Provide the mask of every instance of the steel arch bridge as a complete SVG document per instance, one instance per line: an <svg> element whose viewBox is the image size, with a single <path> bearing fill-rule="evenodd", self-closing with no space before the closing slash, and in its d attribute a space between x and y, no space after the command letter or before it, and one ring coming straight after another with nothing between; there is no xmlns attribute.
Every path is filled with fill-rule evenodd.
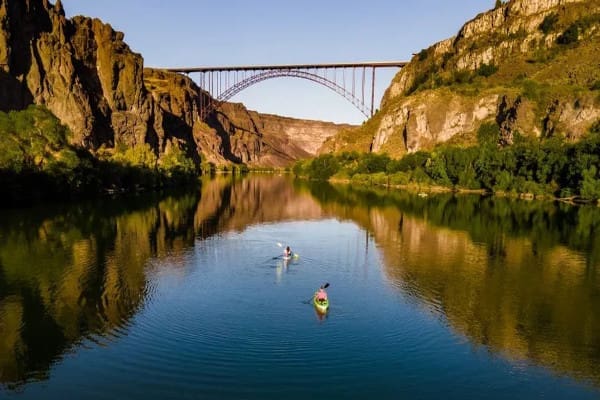
<svg viewBox="0 0 600 400"><path fill-rule="evenodd" d="M373 62L314 64L268 65L211 67L171 68L165 69L172 72L189 74L199 73L198 83L202 91L207 92L207 96L200 96L201 101L198 117L203 120L214 111L218 110L221 105L245 89L263 81L271 79L289 77L303 79L322 85L342 96L352 104L366 117L372 116L374 111L376 70L382 68L403 68L408 62L398 61L389 62Z"/></svg>

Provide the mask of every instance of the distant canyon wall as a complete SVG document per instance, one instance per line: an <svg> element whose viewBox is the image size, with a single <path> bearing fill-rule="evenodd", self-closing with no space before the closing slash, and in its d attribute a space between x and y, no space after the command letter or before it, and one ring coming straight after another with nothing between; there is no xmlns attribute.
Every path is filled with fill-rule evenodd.
<svg viewBox="0 0 600 400"><path fill-rule="evenodd" d="M207 102L208 94L201 91L188 77L144 68L143 56L132 51L124 41L123 33L114 31L111 26L97 19L82 17L67 19L60 0L53 5L47 0L0 0L0 110L20 110L31 104L44 105L69 127L73 135L71 139L73 144L92 150L149 143L159 156L170 146L177 145L198 162L202 159L216 163L241 162L252 165L285 166L299 158L311 156L325 139L335 134L340 127L334 124L285 118L248 111L241 105L227 104L205 124L197 119L199 104Z"/></svg>

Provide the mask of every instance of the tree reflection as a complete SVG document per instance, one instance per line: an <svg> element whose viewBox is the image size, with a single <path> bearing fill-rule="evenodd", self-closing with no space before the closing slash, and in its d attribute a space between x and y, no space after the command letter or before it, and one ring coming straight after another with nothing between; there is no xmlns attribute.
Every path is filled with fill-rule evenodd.
<svg viewBox="0 0 600 400"><path fill-rule="evenodd" d="M182 247L187 247L194 241L193 220L195 207L198 201L197 192L173 197L158 199L111 201L56 208L49 213L47 209L3 212L0 233L0 381L13 388L29 380L46 378L49 368L66 350L86 337L104 334L125 324L143 302L146 287L145 266L148 259Z"/></svg>
<svg viewBox="0 0 600 400"><path fill-rule="evenodd" d="M600 383L600 316L600 282L596 272L600 261L600 209L499 198L442 194L424 198L404 192L360 190L345 186L293 181L282 177L260 176L246 179L226 177L203 182L200 190L157 198L138 198L22 211L4 211L0 217L0 383L14 387L33 379L46 379L51 365L72 347L89 337L102 337L126 327L133 315L140 309L148 295L147 270L150 258L181 254L201 240L224 231L241 230L258 223L329 218L353 221L371 233L383 256L385 271L391 282L413 300L434 310L456 331L474 343L512 358L538 363L556 371Z"/></svg>
<svg viewBox="0 0 600 400"><path fill-rule="evenodd" d="M408 296L443 316L452 328L473 342L513 359L538 363L555 371L600 384L600 317L597 312L600 307L600 278L596 272L599 266L600 238L600 209L593 207L575 207L556 203L532 202L503 198L441 194L424 198L404 192L365 191L346 186L325 186L310 186L314 196L319 198L325 208L343 218L353 220L372 233L384 258L385 269L391 281Z"/></svg>

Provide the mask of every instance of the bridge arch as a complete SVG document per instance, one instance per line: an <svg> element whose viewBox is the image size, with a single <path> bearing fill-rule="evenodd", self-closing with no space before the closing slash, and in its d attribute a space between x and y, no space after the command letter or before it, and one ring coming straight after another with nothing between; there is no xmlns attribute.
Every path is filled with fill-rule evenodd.
<svg viewBox="0 0 600 400"><path fill-rule="evenodd" d="M209 104L206 105L203 111L207 114L219 108L222 104L249 87L269 79L282 78L289 77L303 79L319 84L337 93L346 99L364 115L368 118L371 114L372 109L365 103L364 98L360 98L338 83L318 74L300 70L267 70L253 75L231 86L223 92Z"/></svg>

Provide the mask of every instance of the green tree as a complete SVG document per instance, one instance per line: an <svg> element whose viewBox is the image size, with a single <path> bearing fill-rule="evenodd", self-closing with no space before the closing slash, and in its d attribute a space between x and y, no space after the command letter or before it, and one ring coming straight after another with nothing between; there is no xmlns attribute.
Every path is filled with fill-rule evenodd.
<svg viewBox="0 0 600 400"><path fill-rule="evenodd" d="M600 199L600 177L598 174L598 170L596 166L592 165L591 167L582 172L583 178L581 185L580 194L582 198L589 199Z"/></svg>
<svg viewBox="0 0 600 400"><path fill-rule="evenodd" d="M172 144L163 155L158 162L159 171L167 178L182 178L186 176L190 176L196 174L196 167L194 163L177 144Z"/></svg>
<svg viewBox="0 0 600 400"><path fill-rule="evenodd" d="M436 183L447 186L451 185L452 183L447 174L446 168L445 161L443 157L436 153L432 153L431 157L427 161L425 165L425 171Z"/></svg>
<svg viewBox="0 0 600 400"><path fill-rule="evenodd" d="M330 154L326 154L318 157L312 160L308 168L308 173L311 178L319 180L327 180L332 176L339 171L340 167L339 163L335 156Z"/></svg>

